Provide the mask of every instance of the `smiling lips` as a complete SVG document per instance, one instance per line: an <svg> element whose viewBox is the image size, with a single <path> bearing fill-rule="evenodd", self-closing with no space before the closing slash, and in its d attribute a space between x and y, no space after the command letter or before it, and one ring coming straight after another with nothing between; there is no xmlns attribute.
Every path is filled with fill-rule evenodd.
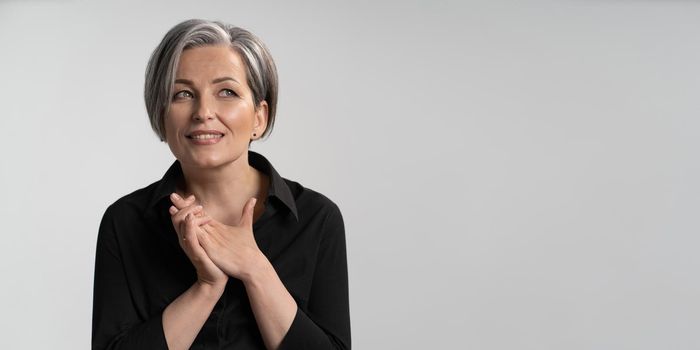
<svg viewBox="0 0 700 350"><path fill-rule="evenodd" d="M217 143L223 138L224 134L218 131L214 130L198 130L185 135L193 144L198 145L208 145Z"/></svg>

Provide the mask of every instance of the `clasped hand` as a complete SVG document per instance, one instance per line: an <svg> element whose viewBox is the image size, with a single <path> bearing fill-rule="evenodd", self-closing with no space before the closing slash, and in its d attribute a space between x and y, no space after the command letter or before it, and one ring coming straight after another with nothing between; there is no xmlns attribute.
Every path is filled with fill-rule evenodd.
<svg viewBox="0 0 700 350"><path fill-rule="evenodd" d="M229 276L245 281L251 274L258 260L262 255L255 241L252 228L253 222L253 214L256 202L256 198L249 199L245 206L239 223L234 226L224 224L208 216L201 205L196 205L194 195L184 199L174 193L170 197L173 204L169 209L173 225L178 235L181 247L195 267L200 282L216 285L226 282Z"/></svg>

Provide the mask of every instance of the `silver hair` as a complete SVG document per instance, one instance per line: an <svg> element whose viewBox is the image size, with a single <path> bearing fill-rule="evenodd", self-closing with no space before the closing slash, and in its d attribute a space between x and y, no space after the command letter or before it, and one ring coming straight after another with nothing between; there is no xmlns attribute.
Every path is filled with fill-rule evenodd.
<svg viewBox="0 0 700 350"><path fill-rule="evenodd" d="M268 106L268 118L267 127L261 137L268 135L271 131L274 124L278 91L278 78L275 64L269 51L262 41L256 36L247 30L217 21L210 21L198 19L192 19L180 23L173 27L164 37L152 54L146 68L144 98L151 126L161 141L165 140L164 118L168 112L172 96L175 76L182 51L190 48L214 45L230 45L241 57L246 67L247 83L253 93L253 100L257 109L261 101L266 101Z"/></svg>

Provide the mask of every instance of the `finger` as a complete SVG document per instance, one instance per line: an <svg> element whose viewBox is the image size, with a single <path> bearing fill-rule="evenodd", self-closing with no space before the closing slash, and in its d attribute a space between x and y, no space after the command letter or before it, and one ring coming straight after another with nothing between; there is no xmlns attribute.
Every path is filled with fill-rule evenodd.
<svg viewBox="0 0 700 350"><path fill-rule="evenodd" d="M172 194L171 192L170 198L171 202L175 205L177 209L182 209L187 206L186 202L181 196L174 192Z"/></svg>
<svg viewBox="0 0 700 350"><path fill-rule="evenodd" d="M191 195L185 199L181 197L181 196L174 192L170 195L171 202L179 209L192 205L195 201L195 196Z"/></svg>
<svg viewBox="0 0 700 350"><path fill-rule="evenodd" d="M222 225L213 219L209 224L204 225L200 227L202 232L206 235L207 242L209 246L214 245L220 245L224 244L225 239L223 239L221 235L221 231L218 230L217 225Z"/></svg>
<svg viewBox="0 0 700 350"><path fill-rule="evenodd" d="M174 215L171 216L171 220L180 241L181 240L185 240L185 235L184 237L185 231L184 218L191 214L187 211L193 208L186 208L179 211Z"/></svg>
<svg viewBox="0 0 700 350"><path fill-rule="evenodd" d="M173 214L171 218L174 224L178 224L189 214L193 214L193 215L197 212L202 210L202 207L198 205L193 205L195 206L189 206L184 208L180 210L174 215Z"/></svg>
<svg viewBox="0 0 700 350"><path fill-rule="evenodd" d="M169 211L169 212L171 216L176 214L179 210L179 209L174 206L170 206Z"/></svg>
<svg viewBox="0 0 700 350"><path fill-rule="evenodd" d="M197 237L198 226L195 223L195 218L193 214L188 214L183 221L185 229L183 233L184 239L189 241L192 243L198 242Z"/></svg>
<svg viewBox="0 0 700 350"><path fill-rule="evenodd" d="M201 215L203 216L195 216L194 218L194 222L195 226L199 227L207 224L211 222L213 219L209 216L205 214Z"/></svg>
<svg viewBox="0 0 700 350"><path fill-rule="evenodd" d="M179 239L183 241L187 241L186 240L185 232L186 234L185 220L179 220L181 221L177 222L178 229L177 231Z"/></svg>
<svg viewBox="0 0 700 350"><path fill-rule="evenodd" d="M203 208L201 210L197 210L194 212L192 213L197 217L204 217L208 216L205 211L203 207L200 204L199 206Z"/></svg>
<svg viewBox="0 0 700 350"><path fill-rule="evenodd" d="M184 220L185 216L186 216L191 213L193 214L200 210L202 210L196 206L189 206L180 210L172 216L173 221L178 223L183 220Z"/></svg>
<svg viewBox="0 0 700 350"><path fill-rule="evenodd" d="M201 245L204 250L208 253L210 248L212 244L208 231L204 229L198 231L196 235L200 245Z"/></svg>
<svg viewBox="0 0 700 350"><path fill-rule="evenodd" d="M194 195L191 195L184 200L184 204L187 206L194 205L196 201Z"/></svg>
<svg viewBox="0 0 700 350"><path fill-rule="evenodd" d="M191 205L195 204L196 200L195 196L191 195L185 199L184 199L176 193L172 193L170 197L174 205L175 209L179 210ZM203 211L199 211L194 213L198 217L204 216L206 215ZM178 211L174 210L169 212L173 215Z"/></svg>
<svg viewBox="0 0 700 350"><path fill-rule="evenodd" d="M255 205L257 201L256 197L251 197L247 202L244 208L239 225L239 226L244 227L252 227L253 221L253 216Z"/></svg>
<svg viewBox="0 0 700 350"><path fill-rule="evenodd" d="M198 232L202 231L200 230L193 224L195 220L194 216L192 214L188 214L181 224L183 234L181 243L185 251L189 254L193 254L201 260L205 254L203 249L200 244L198 237Z"/></svg>
<svg viewBox="0 0 700 350"><path fill-rule="evenodd" d="M170 199L173 204L179 209L181 209L184 201L182 197L176 193L174 192L170 194Z"/></svg>

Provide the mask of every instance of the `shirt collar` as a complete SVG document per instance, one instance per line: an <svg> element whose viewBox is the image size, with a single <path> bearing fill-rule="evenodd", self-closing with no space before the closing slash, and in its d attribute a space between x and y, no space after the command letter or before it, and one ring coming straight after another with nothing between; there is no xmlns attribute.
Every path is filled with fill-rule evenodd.
<svg viewBox="0 0 700 350"><path fill-rule="evenodd" d="M268 198L277 198L281 202L290 210L297 220L299 219L294 197L289 187L285 181L266 158L260 154L249 150L248 153L248 160L250 165L269 177L270 181L270 185L268 189ZM154 207L157 203L166 198L176 190L176 183L183 175L182 169L179 161L176 159L166 172L155 189L149 203L149 209Z"/></svg>

